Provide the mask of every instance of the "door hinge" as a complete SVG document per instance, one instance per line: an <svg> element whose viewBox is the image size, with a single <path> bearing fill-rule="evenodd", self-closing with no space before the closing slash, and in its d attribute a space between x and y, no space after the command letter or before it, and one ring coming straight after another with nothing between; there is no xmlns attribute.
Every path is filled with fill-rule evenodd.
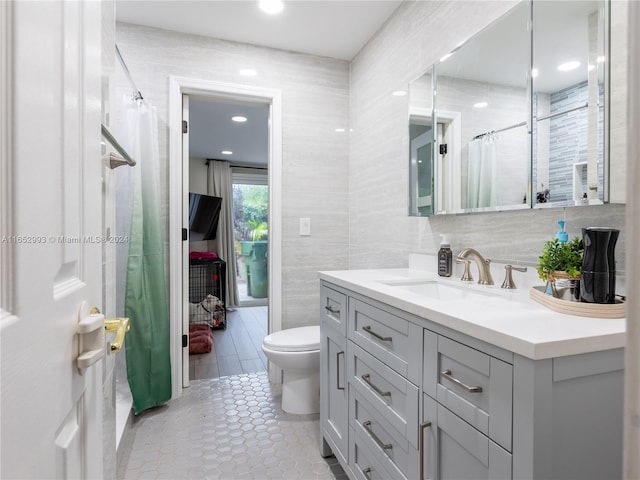
<svg viewBox="0 0 640 480"><path fill-rule="evenodd" d="M447 144L440 144L439 147L439 151L440 155L444 155L447 154Z"/></svg>
<svg viewBox="0 0 640 480"><path fill-rule="evenodd" d="M188 346L188 334L187 336L186 334L182 336L182 347L184 348Z"/></svg>
<svg viewBox="0 0 640 480"><path fill-rule="evenodd" d="M187 241L188 237L188 233L186 228L182 228L182 241Z"/></svg>
<svg viewBox="0 0 640 480"><path fill-rule="evenodd" d="M184 134L188 133L188 122L185 120L183 120L182 123L182 133Z"/></svg>

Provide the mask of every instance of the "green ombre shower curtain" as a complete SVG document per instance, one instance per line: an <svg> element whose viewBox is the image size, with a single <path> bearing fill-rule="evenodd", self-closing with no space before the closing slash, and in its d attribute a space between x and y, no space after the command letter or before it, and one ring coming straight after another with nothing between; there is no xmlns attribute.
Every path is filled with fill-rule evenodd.
<svg viewBox="0 0 640 480"><path fill-rule="evenodd" d="M160 216L159 155L158 130L156 109L143 100L129 101L125 104L126 142L130 153L138 164L133 167L133 199L126 282L124 314L130 318L130 330L127 335L125 344L128 382L132 393L134 410L136 414L144 410L167 402L171 397L170 341L168 303L165 282L163 238L163 231Z"/></svg>

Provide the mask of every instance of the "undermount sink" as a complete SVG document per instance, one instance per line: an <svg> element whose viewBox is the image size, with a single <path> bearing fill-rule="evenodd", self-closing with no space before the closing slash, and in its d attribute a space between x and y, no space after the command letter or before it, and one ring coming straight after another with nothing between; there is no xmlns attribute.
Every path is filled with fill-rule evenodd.
<svg viewBox="0 0 640 480"><path fill-rule="evenodd" d="M449 301L447 300L469 300L473 299L480 300L486 300L492 298L503 298L508 301L510 296L504 296L494 289L485 287L478 287L474 284L463 284L457 285L449 283L444 283L434 279L415 279L411 280L403 280L383 281L379 282L388 286L400 289L434 299Z"/></svg>

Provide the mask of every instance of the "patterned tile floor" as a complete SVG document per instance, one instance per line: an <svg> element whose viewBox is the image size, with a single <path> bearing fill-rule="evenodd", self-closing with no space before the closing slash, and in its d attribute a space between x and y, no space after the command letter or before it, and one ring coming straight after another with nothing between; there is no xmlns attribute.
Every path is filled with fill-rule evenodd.
<svg viewBox="0 0 640 480"><path fill-rule="evenodd" d="M127 480L142 479L288 479L348 480L334 456L324 460L319 453L320 437L318 415L293 415L283 412L280 407L281 385L269 384L266 371L211 379L192 381L190 387L184 390L183 396L162 407L142 413L133 420L133 425L127 436L118 471L118 478Z"/></svg>

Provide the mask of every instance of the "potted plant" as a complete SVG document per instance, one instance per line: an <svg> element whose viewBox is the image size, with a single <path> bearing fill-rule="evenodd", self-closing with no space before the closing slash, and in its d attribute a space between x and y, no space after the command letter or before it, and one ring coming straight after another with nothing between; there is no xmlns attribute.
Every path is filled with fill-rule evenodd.
<svg viewBox="0 0 640 480"><path fill-rule="evenodd" d="M579 289L579 282L582 270L583 249L583 245L582 241L578 236L568 242L560 242L557 238L551 241L546 242L537 263L537 271L540 279L545 281L546 285L551 288L551 292L555 297L559 297L556 287L556 280L568 280L572 282L572 288L577 287L574 293L575 298L578 299Z"/></svg>

